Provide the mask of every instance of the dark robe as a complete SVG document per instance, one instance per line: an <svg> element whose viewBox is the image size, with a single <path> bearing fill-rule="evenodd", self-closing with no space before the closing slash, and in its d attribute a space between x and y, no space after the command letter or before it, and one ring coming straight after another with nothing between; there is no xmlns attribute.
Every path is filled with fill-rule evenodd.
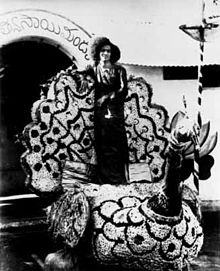
<svg viewBox="0 0 220 271"><path fill-rule="evenodd" d="M104 95L109 96L101 107L95 107L95 142L97 155L98 171L98 179L99 183L118 184L124 184L128 182L128 151L127 138L124 123L124 102L128 92L127 87L127 82L126 71L121 65L114 65L111 69L104 72L98 65L93 68L96 76L96 101Z"/></svg>

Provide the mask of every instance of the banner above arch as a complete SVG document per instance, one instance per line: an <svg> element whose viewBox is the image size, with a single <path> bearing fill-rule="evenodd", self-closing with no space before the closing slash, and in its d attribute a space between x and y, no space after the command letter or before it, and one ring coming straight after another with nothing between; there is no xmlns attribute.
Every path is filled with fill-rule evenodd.
<svg viewBox="0 0 220 271"><path fill-rule="evenodd" d="M65 17L45 10L33 9L21 9L23 10L18 10L1 14L0 15L0 48L10 43L20 40L29 40L35 38L39 39L40 41L46 40L66 53L70 58L74 58L77 66L82 69L87 64L89 60L88 49L88 44L91 36L88 32L78 25L72 21Z"/></svg>

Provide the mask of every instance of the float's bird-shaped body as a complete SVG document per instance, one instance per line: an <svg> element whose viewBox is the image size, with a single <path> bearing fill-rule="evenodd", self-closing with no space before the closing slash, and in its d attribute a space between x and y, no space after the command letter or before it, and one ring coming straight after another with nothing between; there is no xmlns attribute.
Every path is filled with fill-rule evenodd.
<svg viewBox="0 0 220 271"><path fill-rule="evenodd" d="M191 160L191 144L182 144L181 140L173 141L171 135L175 135L177 140L182 138L174 117L173 134L167 126L167 113L163 107L151 104L152 90L143 78L131 78L128 84L129 92L125 106L125 125L127 130L130 156L130 162L149 168L150 176L134 174L129 184L125 185L100 185L92 183L95 179L95 167L96 161L94 149L93 117L94 83L92 76L86 72L78 72L74 70L69 70L58 75L52 82L47 99L35 103L32 112L33 122L25 128L21 138L27 150L23 155L21 161L27 175L27 183L31 189L40 195L55 195L54 202L49 208L48 215L49 229L54 237L60 240L67 251L73 254L73 249L79 245L82 238L86 233L86 242L92 245L91 253L98 263L105 265L114 265L126 268L146 270L181 270L192 258L196 257L201 248L203 241L203 235L201 226L195 210L188 204L191 200L193 206L197 206L196 197L184 199L184 188L181 176L181 167L185 151ZM202 136L203 148L203 155L208 154L214 147L216 143L216 134L206 140ZM46 264L52 268L58 257L56 253L47 257Z"/></svg>

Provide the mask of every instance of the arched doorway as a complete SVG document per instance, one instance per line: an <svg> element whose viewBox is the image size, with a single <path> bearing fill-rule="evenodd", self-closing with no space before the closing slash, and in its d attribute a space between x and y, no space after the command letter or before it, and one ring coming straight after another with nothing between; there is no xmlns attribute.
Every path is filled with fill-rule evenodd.
<svg viewBox="0 0 220 271"><path fill-rule="evenodd" d="M0 154L1 160L0 167L1 178L0 195L2 196L26 193L31 192L26 190L25 185L25 175L20 164L20 156L25 151L21 144L15 144L16 138L16 134L20 133L23 129L31 120L31 108L33 103L40 98L40 84L44 83L50 78L55 75L60 71L72 65L72 59L52 44L48 43L41 39L29 40L22 40L10 43L2 47L0 51L2 72L0 77L0 107L1 111L0 124Z"/></svg>
<svg viewBox="0 0 220 271"><path fill-rule="evenodd" d="M31 121L31 107L34 101L38 100L40 93L40 89L39 85L59 71L67 67L72 64L71 58L74 56L76 67L83 68L89 60L88 53L88 45L91 35L84 29L73 21L61 15L46 10L32 9L20 9L0 14L1 29L0 30L0 196L11 195L30 192L25 190L24 184L25 180L25 176L20 166L20 156L24 150L22 146L14 143L16 134L22 131L25 125Z"/></svg>

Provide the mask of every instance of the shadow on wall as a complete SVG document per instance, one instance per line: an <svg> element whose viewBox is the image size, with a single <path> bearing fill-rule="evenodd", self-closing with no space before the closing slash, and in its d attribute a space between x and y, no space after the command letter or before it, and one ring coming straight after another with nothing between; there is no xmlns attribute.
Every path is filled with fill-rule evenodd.
<svg viewBox="0 0 220 271"><path fill-rule="evenodd" d="M71 59L55 47L46 43L33 41L19 41L21 42L12 43L0 49L0 68L1 72L0 77L0 156L0 196L4 196L17 194L28 193L24 186L25 179L25 175L20 165L20 156L25 151L21 144L15 144L16 138L16 134L20 133L23 129L31 120L31 109L32 105L40 96L40 88L39 84L45 83L50 78L62 69L65 69L72 64Z"/></svg>

